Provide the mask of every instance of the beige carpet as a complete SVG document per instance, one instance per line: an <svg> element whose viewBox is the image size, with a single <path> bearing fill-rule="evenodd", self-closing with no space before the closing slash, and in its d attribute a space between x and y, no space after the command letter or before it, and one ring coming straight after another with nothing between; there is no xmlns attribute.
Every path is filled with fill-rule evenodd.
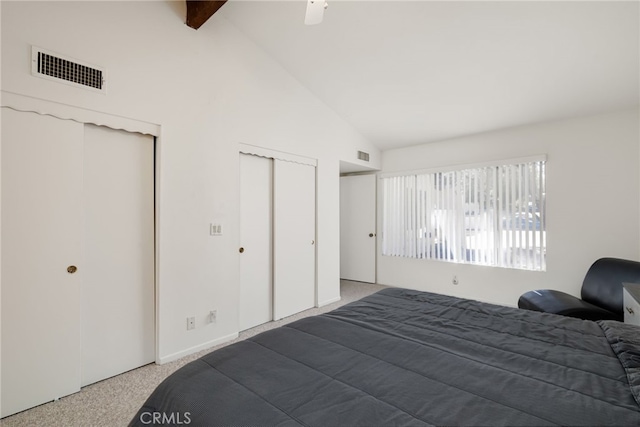
<svg viewBox="0 0 640 427"><path fill-rule="evenodd" d="M276 322L271 322L242 332L236 340L203 351L164 365L148 365L82 388L80 392L3 419L0 424L7 427L30 426L63 426L67 427L104 426L126 426L142 405L148 396L163 379L183 365L216 349L301 318L326 312L380 290L385 286L346 281L341 281L341 301L321 308L314 308Z"/></svg>

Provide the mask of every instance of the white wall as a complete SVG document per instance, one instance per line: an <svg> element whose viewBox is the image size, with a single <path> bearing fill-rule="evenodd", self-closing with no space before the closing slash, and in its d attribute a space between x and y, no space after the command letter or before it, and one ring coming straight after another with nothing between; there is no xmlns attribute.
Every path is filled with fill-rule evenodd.
<svg viewBox="0 0 640 427"><path fill-rule="evenodd" d="M0 366L2 366L1 360L2 348L1 341L2 343L1 336L1 331L0 334ZM0 198L0 223L1 225L1 211L2 213L1 196ZM0 30L0 50L1 52L2 40L2 33ZM1 61L0 64L0 83L2 80L2 72ZM2 7L0 7L0 24L2 21ZM1 299L2 292L1 291L1 282L0 285L0 307L2 306ZM0 369L0 385L2 382L2 377L1 375L2 369ZM1 160L1 140L0 143L0 164L2 163ZM0 398L0 413L2 413L1 400ZM1 178L0 177L0 189L2 186ZM0 226L0 236L2 236L2 231ZM2 256L0 249L0 260ZM0 278L1 276L1 267L0 269ZM0 246L1 249L1 243ZM1 172L0 175L1 176Z"/></svg>
<svg viewBox="0 0 640 427"><path fill-rule="evenodd" d="M413 170L452 165L467 164L541 154L547 154L547 272L536 272L383 256L378 251L378 279L380 283L470 298L515 306L521 293L534 289L554 288L578 296L584 275L592 262L601 257L617 257L638 260L640 256L640 199L639 168L640 143L639 110L632 110L491 132L452 140L383 152L383 172ZM459 285L452 285L453 275L458 275Z"/></svg>
<svg viewBox="0 0 640 427"><path fill-rule="evenodd" d="M220 15L215 15L197 31L184 26L185 2L47 2L2 2L2 90L160 125L158 177L159 219L158 291L159 303L159 358L165 361L233 335L238 332L239 234L239 143L251 144L318 159L317 223L318 302L322 304L339 296L339 165L341 160L357 163L356 150L370 151L372 166L380 165L380 152L312 95ZM108 95L102 95L30 76L30 45L34 45L108 69ZM209 237L209 222L223 222L224 236ZM205 326L205 316L213 308L218 309L217 324ZM185 320L187 316L198 316L197 329L187 332Z"/></svg>

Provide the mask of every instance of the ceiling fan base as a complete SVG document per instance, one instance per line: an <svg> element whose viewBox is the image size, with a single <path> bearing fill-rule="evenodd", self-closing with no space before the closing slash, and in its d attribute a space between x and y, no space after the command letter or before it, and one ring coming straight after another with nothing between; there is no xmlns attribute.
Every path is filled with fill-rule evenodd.
<svg viewBox="0 0 640 427"><path fill-rule="evenodd" d="M323 0L307 0L307 7L305 17L305 25L315 25L321 23L323 19L324 11L327 7L327 3Z"/></svg>

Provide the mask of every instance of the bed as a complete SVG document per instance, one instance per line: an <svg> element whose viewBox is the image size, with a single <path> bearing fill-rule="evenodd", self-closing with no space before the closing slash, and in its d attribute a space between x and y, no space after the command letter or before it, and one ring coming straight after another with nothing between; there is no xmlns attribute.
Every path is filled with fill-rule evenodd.
<svg viewBox="0 0 640 427"><path fill-rule="evenodd" d="M159 385L129 424L135 426L172 422L202 426L335 426L506 425L510 426L529 425L640 425L640 328L615 321L589 321L399 288L388 288L328 313L300 320L217 350L179 369Z"/></svg>

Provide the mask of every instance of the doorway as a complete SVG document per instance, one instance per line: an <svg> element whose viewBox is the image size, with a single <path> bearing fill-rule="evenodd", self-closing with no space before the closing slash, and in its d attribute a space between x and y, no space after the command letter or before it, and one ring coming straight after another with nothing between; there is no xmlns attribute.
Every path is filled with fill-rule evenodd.
<svg viewBox="0 0 640 427"><path fill-rule="evenodd" d="M376 243L377 239L376 226L376 174L362 174L360 175L347 175L340 177L340 275L341 279L372 283L376 283Z"/></svg>

